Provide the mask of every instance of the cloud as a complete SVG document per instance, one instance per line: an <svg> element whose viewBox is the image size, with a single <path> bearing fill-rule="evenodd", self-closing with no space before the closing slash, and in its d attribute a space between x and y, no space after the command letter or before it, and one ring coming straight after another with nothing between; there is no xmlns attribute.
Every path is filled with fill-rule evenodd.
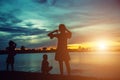
<svg viewBox="0 0 120 80"><path fill-rule="evenodd" d="M32 0L40 4L44 4L55 5L55 4L57 0Z"/></svg>
<svg viewBox="0 0 120 80"><path fill-rule="evenodd" d="M16 26L13 26L13 29L12 26L9 26L9 27L0 27L0 30L4 32L7 32L12 34L12 33L16 33L17 34L19 33L19 34L23 34L23 33L27 35L38 35L38 34L44 34L44 33L48 33L48 31L46 29L30 29L30 28L22 28L22 27L16 27ZM11 28L10 28L11 27Z"/></svg>
<svg viewBox="0 0 120 80"><path fill-rule="evenodd" d="M23 21L19 19L12 13L10 12L4 13L6 12L0 12L0 27L9 26L16 25L14 24L21 23Z"/></svg>
<svg viewBox="0 0 120 80"><path fill-rule="evenodd" d="M0 11L0 39L3 44L6 44L6 40L7 42L10 38L11 39L15 40L17 43L21 44L25 44L29 46L34 47L43 45L55 45L55 40L50 40L46 35L48 32L54 30L54 29L58 29L58 25L61 23L65 24L73 33L73 37L70 41L70 43L74 43L81 42L85 40L88 41L92 39L91 37L91 39L87 37L88 33L90 36L90 33L92 37L97 37L91 34L93 33L93 32L89 32L93 29L94 29L94 35L99 33L95 30L97 30L100 32L105 31L98 28L104 26L101 24L106 24L106 26L102 27L109 31L109 28L110 28L114 29L112 30L113 32L106 33L107 36L109 34L113 36L111 37L118 38L119 34L119 29L120 17L119 13L120 13L118 6L119 3L117 1L119 0L13 0L1 0L0 3L1 4ZM0 45L0 47L3 47L5 45ZM95 26L97 25L102 25L100 26ZM78 31L79 33L79 34L77 33ZM25 43L23 41L24 39ZM114 24L116 25L111 25ZM113 27L109 27L110 26L111 26ZM4 36L4 40L3 38Z"/></svg>
<svg viewBox="0 0 120 80"><path fill-rule="evenodd" d="M46 3L48 1L46 0L35 0L39 3Z"/></svg>

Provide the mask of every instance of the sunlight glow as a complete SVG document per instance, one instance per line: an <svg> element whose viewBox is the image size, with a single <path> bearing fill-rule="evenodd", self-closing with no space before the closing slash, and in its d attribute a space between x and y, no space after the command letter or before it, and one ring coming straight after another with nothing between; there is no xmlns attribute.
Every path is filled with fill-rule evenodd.
<svg viewBox="0 0 120 80"><path fill-rule="evenodd" d="M80 45L81 44L69 44L68 47L70 49L78 49Z"/></svg>
<svg viewBox="0 0 120 80"><path fill-rule="evenodd" d="M97 44L98 49L101 50L106 50L107 48L107 43L104 41L99 41Z"/></svg>

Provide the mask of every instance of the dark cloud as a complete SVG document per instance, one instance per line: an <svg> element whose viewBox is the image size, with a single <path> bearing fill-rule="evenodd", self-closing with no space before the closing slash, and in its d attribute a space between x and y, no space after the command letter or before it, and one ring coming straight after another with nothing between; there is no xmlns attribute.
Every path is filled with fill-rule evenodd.
<svg viewBox="0 0 120 80"><path fill-rule="evenodd" d="M15 27L9 27L11 26L7 27L0 27L0 30L4 32L13 33L19 34L17 33L21 34L19 33L23 34L23 33L27 35L36 35L46 33L47 33L49 32L45 29L33 29L27 28L17 27L13 26Z"/></svg>
<svg viewBox="0 0 120 80"><path fill-rule="evenodd" d="M29 22L25 24L27 25L25 26L33 26L34 24Z"/></svg>
<svg viewBox="0 0 120 80"><path fill-rule="evenodd" d="M45 29L31 29L31 31L30 35L35 35L47 33L46 34L49 32Z"/></svg>
<svg viewBox="0 0 120 80"><path fill-rule="evenodd" d="M9 27L0 27L0 30L4 32L15 33L13 32L18 33L22 33L27 31L29 30L24 28L18 27L20 28L13 27L12 29L12 26L7 26Z"/></svg>
<svg viewBox="0 0 120 80"><path fill-rule="evenodd" d="M23 21L19 19L14 15L14 14L10 12L6 13L4 12L0 12L0 27L9 26L16 25L14 24L21 23Z"/></svg>
<svg viewBox="0 0 120 80"><path fill-rule="evenodd" d="M4 32L8 32L12 33L22 31L20 30L15 29L17 28L12 28L4 27L0 27L0 30Z"/></svg>
<svg viewBox="0 0 120 80"><path fill-rule="evenodd" d="M56 1L57 0L35 0L33 1L37 2L41 4L45 4L46 3L50 5L55 5Z"/></svg>
<svg viewBox="0 0 120 80"><path fill-rule="evenodd" d="M39 3L47 3L47 0L33 0Z"/></svg>

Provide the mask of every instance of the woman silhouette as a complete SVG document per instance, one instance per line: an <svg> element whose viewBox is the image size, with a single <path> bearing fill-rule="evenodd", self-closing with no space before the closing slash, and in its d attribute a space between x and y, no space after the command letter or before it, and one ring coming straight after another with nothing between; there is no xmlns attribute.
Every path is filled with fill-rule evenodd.
<svg viewBox="0 0 120 80"><path fill-rule="evenodd" d="M65 62L66 68L69 75L71 71L69 62L70 58L70 56L67 49L67 41L70 37L71 39L71 34L72 34L65 26L64 24L60 24L59 26L59 30L55 30L49 33L48 35L52 40L55 36L58 40L57 48L56 52L55 57L55 61L56 59L59 63L60 70L61 76L63 73L63 62Z"/></svg>

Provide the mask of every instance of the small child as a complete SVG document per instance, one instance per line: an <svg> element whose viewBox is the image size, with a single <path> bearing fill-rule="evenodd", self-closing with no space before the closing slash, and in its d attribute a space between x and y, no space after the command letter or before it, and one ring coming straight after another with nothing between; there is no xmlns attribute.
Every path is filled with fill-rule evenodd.
<svg viewBox="0 0 120 80"><path fill-rule="evenodd" d="M49 66L49 62L47 61L48 57L45 53L43 56L42 64L41 71L43 74L49 74L49 72L52 68L52 66Z"/></svg>

